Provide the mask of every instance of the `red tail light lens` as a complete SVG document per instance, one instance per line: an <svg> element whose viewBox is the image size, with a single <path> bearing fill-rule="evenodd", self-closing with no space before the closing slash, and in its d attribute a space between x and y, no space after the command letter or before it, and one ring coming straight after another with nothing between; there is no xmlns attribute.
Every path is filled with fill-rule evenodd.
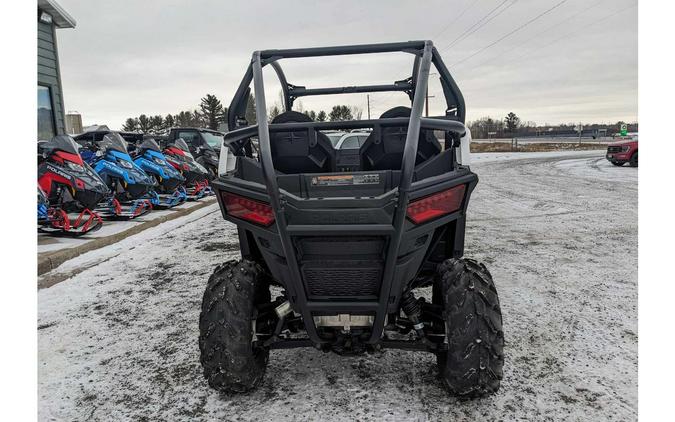
<svg viewBox="0 0 675 422"><path fill-rule="evenodd" d="M456 211L461 207L464 196L466 185L462 184L436 194L423 198L414 201L409 204L407 210L407 216L416 224L420 224L451 213Z"/></svg>
<svg viewBox="0 0 675 422"><path fill-rule="evenodd" d="M265 203L254 200L227 192L222 192L222 198L227 214L262 226L270 226L274 221L274 215L271 206Z"/></svg>

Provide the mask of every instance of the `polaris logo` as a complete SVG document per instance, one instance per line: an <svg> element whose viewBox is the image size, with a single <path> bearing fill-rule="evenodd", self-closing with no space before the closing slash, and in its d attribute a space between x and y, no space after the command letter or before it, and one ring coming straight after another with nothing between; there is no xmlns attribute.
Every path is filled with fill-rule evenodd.
<svg viewBox="0 0 675 422"><path fill-rule="evenodd" d="M72 180L72 176L64 172L58 168L51 165L47 165L47 169L52 172L68 180Z"/></svg>
<svg viewBox="0 0 675 422"><path fill-rule="evenodd" d="M366 224L370 222L368 213L362 212L334 213L317 213L315 212L310 214L310 218L311 224L327 225L336 224L334 225L345 224Z"/></svg>

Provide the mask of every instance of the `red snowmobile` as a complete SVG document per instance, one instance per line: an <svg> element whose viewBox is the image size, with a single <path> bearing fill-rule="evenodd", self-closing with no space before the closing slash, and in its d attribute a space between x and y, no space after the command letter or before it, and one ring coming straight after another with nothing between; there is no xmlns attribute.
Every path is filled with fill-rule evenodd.
<svg viewBox="0 0 675 422"><path fill-rule="evenodd" d="M102 225L102 219L93 209L109 195L109 189L103 181L89 165L84 163L78 152L78 144L68 135L59 135L46 142L38 142L38 184L46 196L48 201L47 218L39 219L39 230L47 233L77 236L100 229Z"/></svg>

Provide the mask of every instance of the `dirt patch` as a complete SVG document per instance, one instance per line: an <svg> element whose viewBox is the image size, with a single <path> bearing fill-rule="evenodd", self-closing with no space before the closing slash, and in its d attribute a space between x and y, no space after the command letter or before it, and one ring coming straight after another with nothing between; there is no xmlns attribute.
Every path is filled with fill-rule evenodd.
<svg viewBox="0 0 675 422"><path fill-rule="evenodd" d="M532 143L513 145L508 141L504 142L482 143L471 143L471 152L537 152L560 151L572 151L595 150L605 150L608 144L600 143L584 143L580 144L576 143Z"/></svg>
<svg viewBox="0 0 675 422"><path fill-rule="evenodd" d="M240 247L237 243L219 242L210 242L208 243L202 244L197 247L198 249L206 252L221 251L227 252L236 250Z"/></svg>

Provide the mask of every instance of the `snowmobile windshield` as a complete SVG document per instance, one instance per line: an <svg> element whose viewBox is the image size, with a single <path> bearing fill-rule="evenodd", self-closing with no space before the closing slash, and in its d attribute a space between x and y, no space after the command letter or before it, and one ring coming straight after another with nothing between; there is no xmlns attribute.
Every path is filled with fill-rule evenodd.
<svg viewBox="0 0 675 422"><path fill-rule="evenodd" d="M54 137L49 141L43 145L43 149L57 150L73 154L79 154L79 145L75 142L73 138L67 135L59 135Z"/></svg>
<svg viewBox="0 0 675 422"><path fill-rule="evenodd" d="M179 138L174 141L174 145L178 148L185 152L189 152L189 148L187 144L182 138Z"/></svg>
<svg viewBox="0 0 675 422"><path fill-rule="evenodd" d="M147 138L140 144L139 149L144 151L146 150L150 150L160 152L162 151L156 141L152 138Z"/></svg>
<svg viewBox="0 0 675 422"><path fill-rule="evenodd" d="M110 133L105 135L99 143L99 147L103 150L114 150L124 154L128 154L127 143L120 134L116 133Z"/></svg>

